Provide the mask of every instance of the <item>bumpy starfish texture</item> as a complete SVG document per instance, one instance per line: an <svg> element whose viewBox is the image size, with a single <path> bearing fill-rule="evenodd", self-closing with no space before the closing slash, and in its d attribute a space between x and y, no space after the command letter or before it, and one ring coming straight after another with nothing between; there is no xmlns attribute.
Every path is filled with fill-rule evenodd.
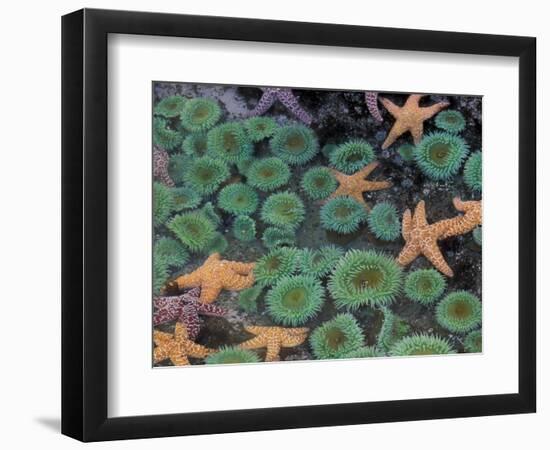
<svg viewBox="0 0 550 450"><path fill-rule="evenodd" d="M419 101L425 95L413 94L408 97L404 105L401 108L388 99L380 97L380 100L383 105L396 120L382 145L382 149L386 149L391 145L403 134L408 131L412 134L415 145L419 143L423 134L423 122L430 118L449 105L449 102L439 102L430 106L424 107L419 107Z"/></svg>
<svg viewBox="0 0 550 450"><path fill-rule="evenodd" d="M181 295L175 296L160 296L154 297L153 302L155 310L153 314L153 325L157 325L176 320L184 324L187 330L189 339L194 339L198 336L201 326L201 321L199 315L216 316L223 316L227 312L222 308L212 304L205 304L199 301L200 289L194 288Z"/></svg>
<svg viewBox="0 0 550 450"><path fill-rule="evenodd" d="M365 101L369 112L378 123L383 123L383 118L378 107L378 92L368 92L368 90L365 94Z"/></svg>
<svg viewBox="0 0 550 450"><path fill-rule="evenodd" d="M391 187L393 185L388 181L370 181L365 179L378 167L379 163L375 161L369 164L354 174L348 175L332 169L333 174L339 183L337 190L328 198L332 198L342 196L349 196L354 198L368 208L363 196L364 192L376 191Z"/></svg>
<svg viewBox="0 0 550 450"><path fill-rule="evenodd" d="M240 344L240 348L249 349L267 348L265 362L278 361L280 358L279 354L282 347L295 347L305 342L309 329L307 328L287 328L272 326L273 327L259 326L246 326L244 330L257 336L245 342Z"/></svg>
<svg viewBox="0 0 550 450"><path fill-rule="evenodd" d="M263 94L255 108L249 112L249 116L256 116L264 114L278 99L297 119L308 125L312 124L313 119L312 116L301 107L298 102L291 89L285 88L262 88Z"/></svg>
<svg viewBox="0 0 550 450"><path fill-rule="evenodd" d="M176 186L174 182L171 178L168 172L169 155L166 150L159 148L161 147L154 146L153 155L153 174L154 178L158 180L167 186L171 187Z"/></svg>
<svg viewBox="0 0 550 450"><path fill-rule="evenodd" d="M214 350L209 349L190 340L185 326L177 321L174 334L167 333L158 331L154 331L153 340L156 345L153 354L153 360L155 364L168 359L176 366L189 365L188 357L203 358L214 352Z"/></svg>
<svg viewBox="0 0 550 450"><path fill-rule="evenodd" d="M254 282L254 278L253 269L256 263L245 263L234 261L222 260L219 253L213 253L207 259L202 266L189 274L185 274L177 278L173 283L180 289L195 287L201 287L200 302L209 304L216 300L222 289L238 291L251 287Z"/></svg>
<svg viewBox="0 0 550 450"><path fill-rule="evenodd" d="M403 266L408 265L422 254L432 263L434 267L447 276L452 277L454 273L445 260L438 246L437 241L450 237L468 233L482 223L482 206L481 201L462 201L458 198L454 198L453 203L456 209L465 214L452 218L439 221L433 224L428 224L426 219L425 202L421 201L417 204L413 217L409 208L404 212L402 224L402 234L406 243L396 261Z"/></svg>

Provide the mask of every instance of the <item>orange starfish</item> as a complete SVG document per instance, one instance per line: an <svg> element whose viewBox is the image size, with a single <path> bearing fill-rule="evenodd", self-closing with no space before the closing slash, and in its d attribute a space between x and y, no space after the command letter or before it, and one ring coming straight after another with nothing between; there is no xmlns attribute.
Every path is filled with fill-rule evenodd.
<svg viewBox="0 0 550 450"><path fill-rule="evenodd" d="M155 364L168 359L176 366L189 365L188 356L199 358L204 358L215 351L189 340L187 331L185 325L178 322L176 325L174 334L167 333L158 331L154 331L153 338L154 343L157 345L154 349L153 358Z"/></svg>
<svg viewBox="0 0 550 450"><path fill-rule="evenodd" d="M266 347L267 351L265 360L266 362L277 361L280 359L279 355L281 347L295 347L305 342L309 328L286 328L274 326L270 327L258 326L246 326L245 330L257 336L239 345L244 349L256 349Z"/></svg>
<svg viewBox="0 0 550 450"><path fill-rule="evenodd" d="M450 237L467 233L482 223L481 201L462 201L457 197L453 199L454 208L466 214L449 219L439 221L433 224L428 224L426 219L425 202L421 200L417 205L413 216L408 208L403 215L402 228L402 234L406 243L396 261L403 266L408 265L419 256L423 255L432 263L434 267L447 276L452 277L454 273L445 260L438 246L437 241Z"/></svg>
<svg viewBox="0 0 550 450"><path fill-rule="evenodd" d="M398 137L408 131L412 134L415 145L419 143L422 137L423 131L423 122L431 117L449 105L449 102L439 102L427 107L419 107L419 101L425 95L413 94L408 97L404 105L401 108L388 99L384 98L378 98L383 105L396 120L382 145L382 149L385 149L395 142Z"/></svg>
<svg viewBox="0 0 550 450"><path fill-rule="evenodd" d="M339 187L337 189L330 197L347 196L353 197L366 207L368 207L364 199L363 194L365 192L380 190L391 187L393 185L388 181L369 181L365 179L373 171L378 167L379 163L375 161L369 164L357 172L351 175L347 175L332 169L333 174L339 183Z"/></svg>
<svg viewBox="0 0 550 450"><path fill-rule="evenodd" d="M256 263L245 263L226 260L222 260L219 253L214 253L207 258L202 266L189 274L185 274L179 277L173 282L180 289L195 287L201 287L200 301L203 303L211 303L216 300L222 289L238 291L253 286L254 280L253 269Z"/></svg>

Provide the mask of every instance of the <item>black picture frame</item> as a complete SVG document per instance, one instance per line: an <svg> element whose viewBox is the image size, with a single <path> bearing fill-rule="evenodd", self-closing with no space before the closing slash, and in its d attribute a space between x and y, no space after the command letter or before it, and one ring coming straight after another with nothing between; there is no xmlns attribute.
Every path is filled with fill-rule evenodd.
<svg viewBox="0 0 550 450"><path fill-rule="evenodd" d="M536 404L536 105L536 38L478 34L232 18L84 9L62 17L62 433L83 441L91 441L311 427L535 412ZM107 414L108 385L107 376L107 316L107 195L107 38L110 33L353 47L519 57L519 293L519 384L517 393L447 398L438 398L240 410L109 418Z"/></svg>

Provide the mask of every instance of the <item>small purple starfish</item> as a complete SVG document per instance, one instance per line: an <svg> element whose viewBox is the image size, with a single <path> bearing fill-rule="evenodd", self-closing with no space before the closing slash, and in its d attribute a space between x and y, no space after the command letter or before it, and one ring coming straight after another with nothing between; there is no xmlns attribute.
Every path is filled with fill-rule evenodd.
<svg viewBox="0 0 550 450"><path fill-rule="evenodd" d="M381 123L383 122L383 118L378 107L378 92L371 92L367 91L365 94L365 100L368 110L373 117L377 122Z"/></svg>
<svg viewBox="0 0 550 450"><path fill-rule="evenodd" d="M287 107L294 116L307 125L311 124L313 120L312 116L301 107L291 89L287 88L259 88L263 90L263 94L255 108L247 114L250 116L256 116L264 114L278 99L285 107Z"/></svg>
<svg viewBox="0 0 550 450"><path fill-rule="evenodd" d="M175 320L181 322L186 326L189 338L193 340L198 336L201 326L201 320L199 315L215 316L219 317L226 314L226 310L216 305L201 303L199 299L200 295L200 288L194 288L181 295L175 296L164 296L154 297L153 302L155 310L153 314L153 325L158 325Z"/></svg>
<svg viewBox="0 0 550 450"><path fill-rule="evenodd" d="M154 145L153 154L153 174L154 178L160 180L164 184L169 187L174 187L175 185L168 172L169 157L168 153L164 150Z"/></svg>

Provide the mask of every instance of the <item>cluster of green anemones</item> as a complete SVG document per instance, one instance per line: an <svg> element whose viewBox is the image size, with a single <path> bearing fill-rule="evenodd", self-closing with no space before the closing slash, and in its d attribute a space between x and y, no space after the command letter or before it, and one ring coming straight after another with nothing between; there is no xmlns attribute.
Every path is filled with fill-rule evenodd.
<svg viewBox="0 0 550 450"><path fill-rule="evenodd" d="M346 196L338 196L327 201L322 207L320 211L320 217L321 225L324 229L342 234L347 234L355 232L359 229L361 224L367 220L367 213L363 205L354 198Z"/></svg>
<svg viewBox="0 0 550 450"><path fill-rule="evenodd" d="M260 362L258 355L254 352L250 350L240 348L236 346L223 346L216 352L206 357L205 362L207 364L233 364L256 363Z"/></svg>
<svg viewBox="0 0 550 450"><path fill-rule="evenodd" d="M194 189L190 186L185 185L180 187L172 188L173 206L174 211L181 211L187 209L192 209L196 207L201 203L202 199L201 195Z"/></svg>
<svg viewBox="0 0 550 450"><path fill-rule="evenodd" d="M446 282L443 276L435 269L421 269L409 273L405 279L404 288L405 295L410 299L421 304L426 305L433 304L436 300L440 298L444 291L446 286Z"/></svg>
<svg viewBox="0 0 550 450"><path fill-rule="evenodd" d="M429 178L436 180L447 180L458 173L463 161L469 150L468 144L460 137L451 133L437 132L425 136L415 149L415 159L416 163L422 172Z"/></svg>
<svg viewBox="0 0 550 450"><path fill-rule="evenodd" d="M392 346L389 353L392 356L415 356L434 355L456 353L450 342L447 339L437 336L425 334L415 334L415 335L404 337Z"/></svg>
<svg viewBox="0 0 550 450"><path fill-rule="evenodd" d="M292 229L298 228L305 218L305 208L303 203L299 196L292 192L287 191L270 195L265 201L261 210L261 219L266 223L273 226Z"/></svg>
<svg viewBox="0 0 550 450"><path fill-rule="evenodd" d="M184 128L191 132L203 132L209 130L217 123L221 116L221 110L217 102L213 100L205 98L197 98L186 101L180 114L181 122Z"/></svg>
<svg viewBox="0 0 550 450"><path fill-rule="evenodd" d="M235 163L249 159L252 154L253 146L244 128L240 123L234 122L228 122L217 126L208 132L207 139L207 147L209 152L213 157L217 157L229 163Z"/></svg>
<svg viewBox="0 0 550 450"><path fill-rule="evenodd" d="M398 238L401 232L401 228L398 213L396 208L393 204L386 202L376 204L369 214L367 220L370 231L379 239L386 241L392 241Z"/></svg>
<svg viewBox="0 0 550 450"><path fill-rule="evenodd" d="M288 326L297 326L304 323L316 315L320 310L324 301L324 289L319 281L315 278L309 275L295 275L291 276L284 276L271 288L266 297L266 304L268 312L276 323L282 324Z"/></svg>
<svg viewBox="0 0 550 450"><path fill-rule="evenodd" d="M359 139L354 139L338 146L335 150L330 153L330 163L338 170L348 174L352 174L376 159L372 146L367 141Z"/></svg>
<svg viewBox="0 0 550 450"><path fill-rule="evenodd" d="M249 139L253 142L258 142L266 138L273 136L278 126L275 120L269 117L253 117L248 119L244 122L244 126L248 135Z"/></svg>
<svg viewBox="0 0 550 450"><path fill-rule="evenodd" d="M187 248L193 252L204 252L216 237L216 225L206 215L201 212L194 211L176 216L166 225L180 240Z"/></svg>
<svg viewBox="0 0 550 450"><path fill-rule="evenodd" d="M181 146L183 151L185 155L192 157L199 157L206 156L208 151L207 134L203 132L198 132L194 133L190 133L183 141Z"/></svg>
<svg viewBox="0 0 550 450"><path fill-rule="evenodd" d="M291 165L302 165L313 159L319 150L319 144L315 133L308 127L301 125L289 125L277 129L270 141L270 146L273 153L284 161Z"/></svg>
<svg viewBox="0 0 550 450"><path fill-rule="evenodd" d="M232 228L233 236L240 241L245 242L249 242L255 239L256 235L256 224L255 220L248 216L244 215L240 215L235 218L233 222Z"/></svg>
<svg viewBox="0 0 550 450"><path fill-rule="evenodd" d="M153 143L167 150L173 150L177 148L181 145L182 141L182 134L177 130L171 128L168 120L162 117L155 117L153 120Z"/></svg>
<svg viewBox="0 0 550 450"><path fill-rule="evenodd" d="M459 333L467 333L480 325L482 316L482 310L481 303L477 296L467 291L457 291L449 294L442 299L437 306L435 314L437 322L443 327L452 332Z"/></svg>
<svg viewBox="0 0 550 450"><path fill-rule="evenodd" d="M300 256L300 265L302 273L312 275L320 278L325 276L332 272L338 261L345 251L333 245L329 245L314 249L303 249Z"/></svg>
<svg viewBox="0 0 550 450"><path fill-rule="evenodd" d="M291 174L289 166L279 158L273 157L264 158L256 160L249 165L246 171L247 182L252 186L264 192L272 191L285 185L289 182Z"/></svg>
<svg viewBox="0 0 550 450"><path fill-rule="evenodd" d="M348 355L352 352L358 351L364 346L364 337L361 329L357 321L350 313L345 314L340 314L315 329L311 334L310 339L310 343L314 356L318 359L332 359L349 357Z"/></svg>
<svg viewBox="0 0 550 450"><path fill-rule="evenodd" d="M299 259L299 250L291 247L281 247L272 250L258 260L254 268L254 274L256 282L261 286L268 286L274 284L283 277L292 275L297 271Z"/></svg>
<svg viewBox="0 0 550 450"><path fill-rule="evenodd" d="M381 253L374 251L350 250L339 260L337 265L330 277L328 285L329 290L333 297L338 308L346 308L353 310L363 305L383 306L391 303L400 291L402 276L402 270L393 259Z"/></svg>
<svg viewBox="0 0 550 450"><path fill-rule="evenodd" d="M481 192L482 188L482 153L478 151L471 154L467 160L464 167L464 181L468 187L474 191Z"/></svg>
<svg viewBox="0 0 550 450"><path fill-rule="evenodd" d="M437 115L435 119L435 123L437 127L451 133L458 133L464 130L466 123L464 116L458 111L454 110L444 110Z"/></svg>
<svg viewBox="0 0 550 450"><path fill-rule="evenodd" d="M238 183L233 183L222 188L218 195L218 204L219 208L229 213L237 215L249 215L254 213L258 207L259 199L255 190L246 184Z"/></svg>
<svg viewBox="0 0 550 450"><path fill-rule="evenodd" d="M327 198L336 190L338 183L331 170L326 167L314 167L305 172L301 181L301 186L306 195L313 200L319 200Z"/></svg>
<svg viewBox="0 0 550 450"><path fill-rule="evenodd" d="M168 187L158 182L153 182L153 220L155 225L159 225L164 223L167 220L174 209L174 200L172 190Z"/></svg>
<svg viewBox="0 0 550 450"><path fill-rule="evenodd" d="M295 231L288 228L271 227L267 227L264 231L262 235L262 242L266 248L271 249L283 246L293 246L296 242L296 236Z"/></svg>
<svg viewBox="0 0 550 450"><path fill-rule="evenodd" d="M218 190L218 189L223 182L229 178L230 174L228 166L222 161L207 156L190 160L183 177L186 182L199 193L205 195L211 194Z"/></svg>

